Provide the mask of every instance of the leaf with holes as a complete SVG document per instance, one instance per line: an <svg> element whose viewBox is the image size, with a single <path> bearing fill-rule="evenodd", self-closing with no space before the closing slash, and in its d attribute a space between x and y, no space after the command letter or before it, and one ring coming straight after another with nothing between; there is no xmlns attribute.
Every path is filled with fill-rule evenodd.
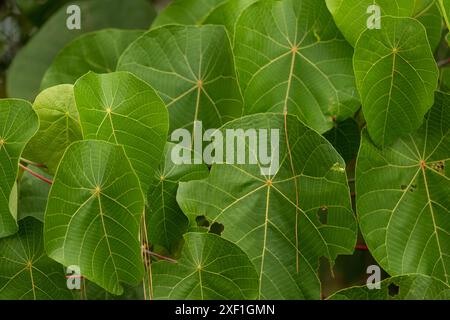
<svg viewBox="0 0 450 320"><path fill-rule="evenodd" d="M344 162L328 141L317 133L304 125L294 116L284 117L281 113L248 116L228 123L221 131L232 129L242 129L247 136L241 135L233 144L235 152L248 139L248 145L244 145L246 157L255 163L261 159L260 165L254 164L213 164L209 179L181 183L178 192L177 199L183 211L187 214L207 217L212 222L220 223L225 227L222 236L240 246L249 257L257 269L259 277L258 299L320 299L320 284L317 272L319 258L323 256L329 260L331 265L339 254L352 254L356 239L356 223L352 212ZM254 155L262 151L261 140L259 146L249 140L255 141L255 129L270 131L271 153L255 159ZM270 176L264 171L270 166L273 170ZM278 148L274 142L278 135L280 143ZM279 170L276 171L277 157L279 161Z"/></svg>
<svg viewBox="0 0 450 320"><path fill-rule="evenodd" d="M450 177L448 168L450 156L450 109L450 96L437 93L435 106L430 111L424 124L417 132L398 140L395 144L382 150L378 149L370 140L366 132L363 135L361 148L358 157L356 175L357 209L361 231L373 255L380 265L391 275L401 275L407 273L419 273L432 276L449 284L450 280L450 221L448 217L450 205Z"/></svg>
<svg viewBox="0 0 450 320"><path fill-rule="evenodd" d="M298 116L303 122L322 133L332 128L334 124L333 118L341 121L351 116L360 107L351 63L353 50L343 38L334 24L324 2L315 0L296 1L292 0L281 1L260 1L247 8L241 15L236 25L235 42L236 63L241 85L244 93L245 109L246 114L266 112L287 112Z"/></svg>
<svg viewBox="0 0 450 320"><path fill-rule="evenodd" d="M143 265L139 235L141 217L144 209L144 200L138 179L122 147L102 141L87 140L73 143L67 150L58 169L49 196L45 217L44 231L45 249L50 257L66 266L78 265L83 276L101 286L113 294L119 295L123 293L122 282L137 285L143 278Z"/></svg>
<svg viewBox="0 0 450 320"><path fill-rule="evenodd" d="M258 276L254 266L245 253L236 245L215 235L206 233L187 233L181 257L176 264L164 261L157 262L152 265L152 271L154 298L159 299L176 299L180 300L189 299L205 300L254 299L258 296Z"/></svg>
<svg viewBox="0 0 450 320"><path fill-rule="evenodd" d="M19 159L26 144L36 132L38 128L38 117L28 102L22 100L10 99L4 99L0 101L0 238L13 234L17 231L16 212L10 211L10 197L17 178L19 167Z"/></svg>
<svg viewBox="0 0 450 320"><path fill-rule="evenodd" d="M123 51L135 40L144 33L143 31L131 30L107 29L82 35L71 42L60 51L45 74L41 84L41 89L43 89L60 84L68 83L73 84L80 77L90 71L98 73L106 73L116 71L117 62Z"/></svg>
<svg viewBox="0 0 450 320"><path fill-rule="evenodd" d="M361 96L364 115L367 122L368 132L375 143L380 146L386 146L392 143L400 136L404 136L415 131L422 124L424 115L433 104L434 92L437 88L438 74L437 67L428 43L424 27L414 19L405 18L383 17L383 29L366 30L362 33L355 47L354 66L358 89Z"/></svg>
<svg viewBox="0 0 450 320"><path fill-rule="evenodd" d="M168 124L168 116L166 108L162 100L149 85L127 72L118 72L100 75L90 72L78 80L74 87L75 99L80 115L80 121L85 139L98 139L122 145L140 181L143 192L147 192L151 180L161 160L167 136Z"/></svg>
<svg viewBox="0 0 450 320"><path fill-rule="evenodd" d="M223 26L168 26L155 29L147 33L134 42L124 53L119 61L118 69L131 72L150 84L166 102L170 116L170 132L178 128L191 128L194 121L198 120L203 121L204 128L217 128L228 121L242 115L242 99L237 81L232 51L228 36Z"/></svg>
<svg viewBox="0 0 450 320"><path fill-rule="evenodd" d="M0 240L0 300L9 300L13 299L28 300L42 300L73 299L72 294L67 288L64 267L47 257L44 251L42 232L42 223L32 218L26 218L19 223L20 227L19 232L13 236Z"/></svg>

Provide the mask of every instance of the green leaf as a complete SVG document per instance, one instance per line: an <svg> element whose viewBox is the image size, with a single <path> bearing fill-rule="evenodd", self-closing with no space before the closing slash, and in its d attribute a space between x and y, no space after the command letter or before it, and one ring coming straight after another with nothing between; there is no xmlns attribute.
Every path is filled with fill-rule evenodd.
<svg viewBox="0 0 450 320"><path fill-rule="evenodd" d="M83 35L70 42L55 58L52 64L45 74L41 84L41 90L56 85L66 83L75 83L77 79L89 71L93 71L97 73L107 73L115 71L119 57L128 46L136 39L143 34L143 31L129 30L107 29Z"/></svg>
<svg viewBox="0 0 450 320"><path fill-rule="evenodd" d="M30 216L44 223L44 217L50 185L38 179L28 172L26 170L23 174L19 184L18 221ZM33 167L32 170L36 173L41 175L49 179L53 178L43 170Z"/></svg>
<svg viewBox="0 0 450 320"><path fill-rule="evenodd" d="M356 222L352 212L344 162L328 141L317 133L304 125L294 115L285 117L281 114L262 114L245 117L231 122L224 126L221 133L228 129L270 129L272 135L279 131L279 169L274 176L263 176L258 165L244 164L213 164L209 179L180 183L177 199L183 211L188 214L207 217L212 223L217 222L224 226L223 237L239 245L250 258L258 271L260 282L258 290L258 299L320 299L320 283L317 273L319 257L327 257L331 265L338 254L352 254L356 239ZM246 146L245 151L248 155L256 153L254 147ZM274 161L276 156L276 147L272 146ZM233 147L236 152L236 142Z"/></svg>
<svg viewBox="0 0 450 320"><path fill-rule="evenodd" d="M176 165L172 162L171 157L172 151L175 145L169 142L164 151L165 156L152 181L148 195L149 210L146 216L146 221L148 240L151 244L162 246L173 255L178 248L184 234L188 228L188 220L179 207L176 201L176 195L178 188L179 182L182 182L206 178L209 173L208 167L204 164L186 164Z"/></svg>
<svg viewBox="0 0 450 320"><path fill-rule="evenodd" d="M368 286L353 287L339 291L331 296L329 300L450 300L450 287L444 283L431 277L423 275L416 275L412 274L393 277L385 280L380 283L381 288L377 290L375 289L371 290L366 287Z"/></svg>
<svg viewBox="0 0 450 320"><path fill-rule="evenodd" d="M153 28L171 24L194 25L201 24L212 11L220 5L227 2L229 0L173 0L156 18L152 26Z"/></svg>
<svg viewBox="0 0 450 320"><path fill-rule="evenodd" d="M437 0L441 10L441 12L443 16L447 26L450 30L450 2L447 0Z"/></svg>
<svg viewBox="0 0 450 320"><path fill-rule="evenodd" d="M174 264L164 261L157 262L152 265L152 273L154 298L158 299L221 300L256 299L258 290L258 276L255 268L245 253L236 245L213 234L201 233L186 233L185 242L181 258Z"/></svg>
<svg viewBox="0 0 450 320"><path fill-rule="evenodd" d="M372 254L381 266L391 275L399 275L407 273L419 273L432 276L449 284L450 280L450 222L448 218L450 205L450 177L449 172L450 146L450 96L438 92L435 105L430 111L424 124L418 131L397 141L391 146L381 150L372 143L366 132L364 132L357 163L356 176L357 210L359 217L361 231Z"/></svg>
<svg viewBox="0 0 450 320"><path fill-rule="evenodd" d="M355 158L358 152L360 140L360 134L358 125L354 119L350 118L342 122L336 123L334 127L324 135L327 140L331 142L334 147L344 159L347 162Z"/></svg>
<svg viewBox="0 0 450 320"><path fill-rule="evenodd" d="M73 86L64 84L49 88L41 92L36 98L33 108L38 115L40 123L38 132L36 134L27 145L24 151L24 157L39 163L44 164L48 167L49 172L53 174L56 170L65 150L71 143L82 139L81 128L79 122L79 118L75 103Z"/></svg>
<svg viewBox="0 0 450 320"><path fill-rule="evenodd" d="M72 293L67 289L66 280L63 267L45 255L42 236L42 223L32 218L27 218L19 222L20 227L19 231L16 235L0 240L0 300L9 300L13 299L26 300L43 300L72 299Z"/></svg>
<svg viewBox="0 0 450 320"><path fill-rule="evenodd" d="M77 107L80 114L80 120L84 138L102 140L122 145L139 179L143 192L147 192L151 180L161 160L167 136L168 126L168 113L162 100L149 85L127 72L118 72L107 74L97 74L90 72L77 81L74 87L75 98Z"/></svg>
<svg viewBox="0 0 450 320"><path fill-rule="evenodd" d="M328 131L334 126L333 118L342 121L354 114L360 105L356 89L352 65L353 49L343 38L334 24L324 2L315 0L296 1L292 0L272 1L260 1L252 5L243 12L236 25L235 42L236 63L241 85L244 91L245 110L247 114L266 112L287 112L296 115L304 122L321 133Z"/></svg>
<svg viewBox="0 0 450 320"><path fill-rule="evenodd" d="M7 92L10 97L18 97L31 100L38 94L41 81L44 74L57 54L65 45L78 36L84 33L105 28L142 29L148 28L155 15L153 8L144 0L129 0L125 2L121 0L97 0L95 1L74 1L69 5L79 5L81 14L81 29L68 30L66 23L67 19L71 20L70 15L66 13L69 4L62 7L52 16L21 50L16 56L8 71L7 78Z"/></svg>
<svg viewBox="0 0 450 320"><path fill-rule="evenodd" d="M439 90L445 93L450 93L450 67L446 67L441 69L440 70L440 81Z"/></svg>
<svg viewBox="0 0 450 320"><path fill-rule="evenodd" d="M195 120L203 121L204 128L217 128L228 121L242 115L242 99L237 81L234 65L234 60L228 36L223 26L207 26L199 27L193 26L170 26L158 28L147 33L134 42L124 53L118 63L118 70L130 71L151 85L163 99L167 105L170 116L170 132L178 128L191 126Z"/></svg>
<svg viewBox="0 0 450 320"><path fill-rule="evenodd" d="M144 208L144 201L138 180L122 147L105 142L88 140L73 143L67 150L57 171L50 193L45 215L44 236L46 251L50 257L66 266L78 265L83 276L101 286L113 294L119 295L123 293L121 282L136 285L142 280L144 270L139 237L140 221Z"/></svg>
<svg viewBox="0 0 450 320"><path fill-rule="evenodd" d="M368 24L375 22L372 18L376 18L375 11L369 10L371 5L377 5L380 9L380 26L383 30L385 16L408 17L417 19L423 24L427 31L427 35L430 42L431 48L435 49L439 43L441 36L442 22L442 18L435 0L335 0L326 0L326 3L338 27L349 43L354 46L362 32L368 29Z"/></svg>
<svg viewBox="0 0 450 320"><path fill-rule="evenodd" d="M9 99L0 100L0 238L13 234L17 231L16 215L11 212L9 203L10 195L17 178L19 159L25 146L30 139L36 132L38 128L38 118L31 106L31 104L23 100Z"/></svg>
<svg viewBox="0 0 450 320"><path fill-rule="evenodd" d="M384 147L394 142L397 138L413 132L420 127L423 121L423 117L433 104L434 92L437 87L438 77L438 70L428 43L424 27L414 19L405 18L383 17L383 27L379 30L374 29L364 31L356 44L354 58L354 66L358 89L361 96L363 110L370 136L376 144Z"/></svg>

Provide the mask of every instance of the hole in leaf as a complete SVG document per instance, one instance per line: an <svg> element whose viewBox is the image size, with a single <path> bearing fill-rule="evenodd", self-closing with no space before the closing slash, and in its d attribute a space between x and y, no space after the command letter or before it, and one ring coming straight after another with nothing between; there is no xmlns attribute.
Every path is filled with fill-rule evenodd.
<svg viewBox="0 0 450 320"><path fill-rule="evenodd" d="M409 191L412 192L414 192L416 190L417 186L418 185L414 184L412 185L411 186L411 187Z"/></svg>
<svg viewBox="0 0 450 320"><path fill-rule="evenodd" d="M203 215L201 216L197 216L196 219L197 226L202 227L208 228L210 225L210 224L207 218L205 218L207 217Z"/></svg>
<svg viewBox="0 0 450 320"><path fill-rule="evenodd" d="M401 188L401 190L405 190L407 187L407 185L403 185L402 183Z"/></svg>
<svg viewBox="0 0 450 320"><path fill-rule="evenodd" d="M326 206L321 206L317 213L318 218L321 224L327 224L328 211L328 207Z"/></svg>
<svg viewBox="0 0 450 320"><path fill-rule="evenodd" d="M209 230L209 234L210 233L216 234L220 236L224 230L224 225L220 223L214 222L211 226Z"/></svg>
<svg viewBox="0 0 450 320"><path fill-rule="evenodd" d="M400 288L396 284L392 283L390 284L389 284L388 288L388 292L389 296L394 297L398 295L399 294L399 290Z"/></svg>
<svg viewBox="0 0 450 320"><path fill-rule="evenodd" d="M442 174L444 174L445 166L444 162L442 161L438 161L440 162L433 163L431 166L431 168L438 172Z"/></svg>

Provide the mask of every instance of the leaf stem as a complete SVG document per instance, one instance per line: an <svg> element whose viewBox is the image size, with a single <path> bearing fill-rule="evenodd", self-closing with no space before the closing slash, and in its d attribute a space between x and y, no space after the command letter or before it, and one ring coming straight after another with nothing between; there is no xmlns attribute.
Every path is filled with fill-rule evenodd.
<svg viewBox="0 0 450 320"><path fill-rule="evenodd" d="M442 60L438 62L438 67L443 67L448 64L450 63L450 58L449 58Z"/></svg>
<svg viewBox="0 0 450 320"><path fill-rule="evenodd" d="M42 168L47 168L47 166L46 165L37 163L24 158L20 158L20 161L33 166L35 167Z"/></svg>
<svg viewBox="0 0 450 320"><path fill-rule="evenodd" d="M364 245L358 244L360 245L356 245L355 248L356 250L361 251L367 251L369 250L367 246L365 245Z"/></svg>
<svg viewBox="0 0 450 320"><path fill-rule="evenodd" d="M144 248L143 250L148 254L155 257L160 259L163 260L173 263L177 263L177 260L171 258L166 256L161 255L157 253L156 253Z"/></svg>
<svg viewBox="0 0 450 320"><path fill-rule="evenodd" d="M35 177L51 185L53 184L53 181L49 179L48 179L41 175L33 171L27 167L22 164L19 164L20 168L28 172Z"/></svg>

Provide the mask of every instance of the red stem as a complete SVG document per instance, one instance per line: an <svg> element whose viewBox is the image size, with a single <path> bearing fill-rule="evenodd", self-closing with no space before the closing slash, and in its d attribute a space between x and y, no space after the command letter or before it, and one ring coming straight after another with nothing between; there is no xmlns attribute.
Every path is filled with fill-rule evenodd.
<svg viewBox="0 0 450 320"><path fill-rule="evenodd" d="M48 179L41 175L37 173L36 173L27 167L21 164L19 164L20 168L28 172L35 177L51 185L53 182L52 180Z"/></svg>
<svg viewBox="0 0 450 320"><path fill-rule="evenodd" d="M31 165L35 167L44 168L46 168L46 165L37 163L23 158L22 158L19 160L27 164Z"/></svg>
<svg viewBox="0 0 450 320"><path fill-rule="evenodd" d="M450 63L450 58L448 58L444 60L438 62L438 67L442 67Z"/></svg>
<svg viewBox="0 0 450 320"><path fill-rule="evenodd" d="M356 245L355 248L356 250L363 251L367 251L369 250L367 246L365 245L364 245L358 244L360 245Z"/></svg>

